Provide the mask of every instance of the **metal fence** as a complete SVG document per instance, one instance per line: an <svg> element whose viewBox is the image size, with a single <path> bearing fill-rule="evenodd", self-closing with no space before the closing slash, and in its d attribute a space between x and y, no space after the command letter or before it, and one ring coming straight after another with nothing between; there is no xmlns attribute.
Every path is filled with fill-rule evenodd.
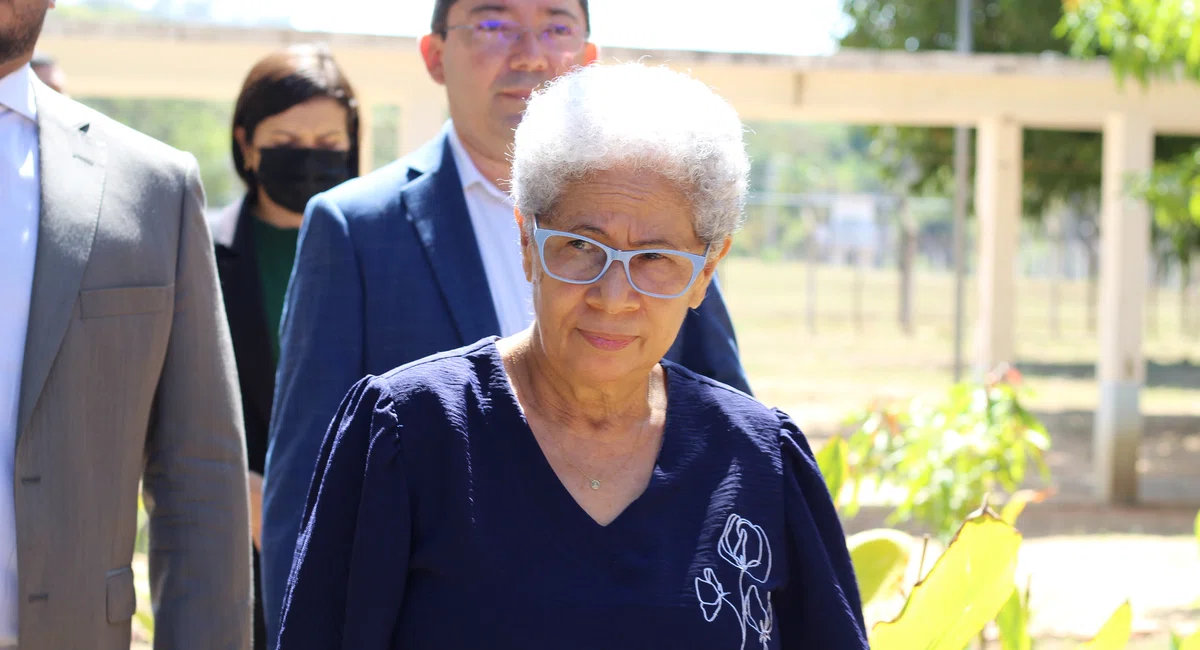
<svg viewBox="0 0 1200 650"><path fill-rule="evenodd" d="M734 256L806 266L809 272L793 271L806 303L805 320L813 330L820 321L861 325L892 320L899 328L910 331L924 324L948 328L953 314L952 202L945 197L911 197L893 194L820 192L799 194L753 193L748 203L746 225L735 239ZM1039 220L1027 219L1021 224L1017 254L1018 318L1022 331L1059 336L1095 332L1096 280L1099 270L1099 236L1096 211L1063 206ZM1152 336L1165 330L1187 337L1200 334L1199 281L1197 269L1182 265L1165 242L1155 250L1147 267L1147 332ZM967 221L966 266L971 277L978 256L975 221ZM974 291L968 291L968 312L974 312Z"/></svg>

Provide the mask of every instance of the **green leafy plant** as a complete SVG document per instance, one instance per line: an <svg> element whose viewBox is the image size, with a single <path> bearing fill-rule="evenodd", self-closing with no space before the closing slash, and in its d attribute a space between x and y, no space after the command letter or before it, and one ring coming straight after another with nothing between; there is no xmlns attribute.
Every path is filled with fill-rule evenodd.
<svg viewBox="0 0 1200 650"><path fill-rule="evenodd" d="M873 625L869 636L872 650L963 650L978 638L982 649L985 628L995 621L1001 650L1032 650L1035 646L1029 627L1031 616L1029 583L1022 589L1013 585L1022 537L1013 524L985 507L969 515L928 574L912 588L898 617ZM850 537L848 543L866 602L886 593L909 564L908 550L914 547L914 539L899 531L873 530ZM1129 645L1133 626L1133 610L1128 600L1114 611L1092 639L1079 645L1079 650L1122 650ZM1186 637L1172 634L1170 650L1200 650L1200 629ZM1009 503L1030 503L1032 495L1023 493L1020 499ZM1196 535L1200 540L1200 518L1198 514ZM1019 508L1013 506L1009 514L1019 514Z"/></svg>
<svg viewBox="0 0 1200 650"><path fill-rule="evenodd" d="M135 553L147 554L149 550L149 518L146 512L142 495L139 488L137 511L137 530L135 538Z"/></svg>
<svg viewBox="0 0 1200 650"><path fill-rule="evenodd" d="M965 517L991 494L1016 492L1025 480L1030 462L1037 467L1044 479L1050 478L1044 455L1050 444L1043 425L1021 404L1020 375L1013 369L1004 369L980 383L956 383L941 399L917 399L875 403L849 419L853 429L842 449L835 439L825 461L846 473L838 486L839 501L848 516L856 514L864 485L899 487L904 496L888 520L891 524L916 519L945 541ZM836 457L845 454L845 465Z"/></svg>
<svg viewBox="0 0 1200 650"><path fill-rule="evenodd" d="M1200 650L1200 630L1197 630L1193 635L1184 638L1172 633L1171 642L1171 650Z"/></svg>
<svg viewBox="0 0 1200 650"><path fill-rule="evenodd" d="M1127 646L1132 633L1132 609L1129 602L1124 602L1111 616L1092 640L1079 646L1079 650L1121 650Z"/></svg>
<svg viewBox="0 0 1200 650"><path fill-rule="evenodd" d="M841 502L843 492L849 472L848 451L848 445L842 437L834 437L821 447L815 455L818 466L830 494L836 505Z"/></svg>
<svg viewBox="0 0 1200 650"><path fill-rule="evenodd" d="M1185 638L1173 633L1171 637L1171 650L1200 650L1200 628L1193 633ZM1198 512L1195 523L1195 534L1198 545L1200 545L1200 514Z"/></svg>
<svg viewBox="0 0 1200 650"><path fill-rule="evenodd" d="M1200 544L1200 513L1198 513L1195 523L1195 534L1198 544Z"/></svg>
<svg viewBox="0 0 1200 650"><path fill-rule="evenodd" d="M1200 83L1200 12L1193 0L1064 0L1064 14L1054 29L1054 36L1066 41L1073 56L1085 58L1106 56L1119 83L1132 76L1145 88L1153 78L1177 79L1181 77ZM1154 208L1156 231L1171 242L1176 256L1185 267L1190 263L1191 254L1200 249L1200 150L1188 146L1189 151L1160 156L1151 174L1135 179L1130 191L1133 195L1148 201Z"/></svg>
<svg viewBox="0 0 1200 650"><path fill-rule="evenodd" d="M854 534L846 540L855 572L862 602L868 604L879 598L903 593L903 581L911 559L911 551L914 546L914 539L904 532L887 529L876 529Z"/></svg>
<svg viewBox="0 0 1200 650"><path fill-rule="evenodd" d="M1033 646L1033 640L1029 630L1029 623L1031 616L1031 610L1029 605L1030 589L1028 585L1024 591L1017 587L1013 588L1010 596L998 614L996 620L1002 650L1030 650Z"/></svg>
<svg viewBox="0 0 1200 650"><path fill-rule="evenodd" d="M1016 493L1012 494L1001 510L1000 517L1009 524L1015 526L1018 518L1029 504L1034 503L1039 503L1052 494L1053 489L1035 490L1026 490L1018 490Z"/></svg>
<svg viewBox="0 0 1200 650"><path fill-rule="evenodd" d="M1200 81L1200 14L1191 0L1066 0L1063 4L1066 11L1054 31L1055 37L1068 39L1071 55L1079 57L1107 56L1119 79L1131 75L1143 83L1156 76L1174 77L1179 71L1192 80Z"/></svg>
<svg viewBox="0 0 1200 650"><path fill-rule="evenodd" d="M877 650L963 650L999 614L1011 596L1021 538L1016 529L985 508L972 516L965 522L927 576L914 587L898 617L891 621L876 624L871 631L871 647Z"/></svg>
<svg viewBox="0 0 1200 650"><path fill-rule="evenodd" d="M155 625L154 617L151 608L151 600L147 562L145 561L149 550L149 518L145 510L141 491L139 488L137 518L137 531L135 539L135 559L133 565L135 580L135 596L137 605L134 616L138 633L149 640L153 640Z"/></svg>

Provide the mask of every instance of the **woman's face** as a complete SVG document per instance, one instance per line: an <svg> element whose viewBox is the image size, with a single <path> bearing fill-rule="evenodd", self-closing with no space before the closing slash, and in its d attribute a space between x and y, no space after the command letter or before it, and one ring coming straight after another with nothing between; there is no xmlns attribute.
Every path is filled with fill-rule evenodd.
<svg viewBox="0 0 1200 650"><path fill-rule="evenodd" d="M243 153L246 168L254 173L259 182L259 198L294 213L302 213L306 202L313 194L331 187L349 176L345 154L351 147L347 108L333 98L321 97L308 100L263 120L256 127L248 142L245 130L239 127L235 134Z"/></svg>
<svg viewBox="0 0 1200 650"><path fill-rule="evenodd" d="M700 306L718 260L728 252L728 239L711 258L688 291L676 298L655 298L640 293L630 284L623 265L615 261L598 281L585 285L567 283L546 275L535 239L522 236L525 271L532 284L538 332L546 354L567 373L593 383L607 383L649 372L664 356L676 338L688 309ZM676 186L658 174L619 169L598 172L569 185L550 214L539 217L538 227L580 235L619 250L671 249L703 256L707 246L698 238L693 227L691 202Z"/></svg>

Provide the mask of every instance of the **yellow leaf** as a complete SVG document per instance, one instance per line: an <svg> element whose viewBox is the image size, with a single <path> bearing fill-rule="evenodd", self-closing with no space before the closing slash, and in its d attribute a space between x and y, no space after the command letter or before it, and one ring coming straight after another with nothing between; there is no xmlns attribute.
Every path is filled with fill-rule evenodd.
<svg viewBox="0 0 1200 650"><path fill-rule="evenodd" d="M962 650L995 618L1012 593L1021 535L1011 526L985 510L964 523L943 555L938 559L927 577L915 586L899 616L895 620L874 625L871 636L871 647L877 650L907 650L914 647L929 650Z"/></svg>
<svg viewBox="0 0 1200 650"><path fill-rule="evenodd" d="M1197 540L1198 544L1200 544L1200 513L1198 513L1195 524L1195 533Z"/></svg>
<svg viewBox="0 0 1200 650"><path fill-rule="evenodd" d="M1182 641L1178 647L1178 650L1200 650L1200 628L1195 633L1184 639Z"/></svg>
<svg viewBox="0 0 1200 650"><path fill-rule="evenodd" d="M1028 622L1026 614L1026 603L1023 602L1020 590L1014 586L1011 595L1002 608L996 619L1002 650L1030 650L1032 642L1028 632Z"/></svg>
<svg viewBox="0 0 1200 650"><path fill-rule="evenodd" d="M893 595L901 586L910 561L913 544L912 537L902 532L888 529L876 529L852 535L847 541L858 584L862 602L866 604L881 596Z"/></svg>
<svg viewBox="0 0 1200 650"><path fill-rule="evenodd" d="M1080 645L1078 650L1121 650L1127 646L1132 632L1132 610L1129 602L1124 602L1112 615L1092 640Z"/></svg>
<svg viewBox="0 0 1200 650"><path fill-rule="evenodd" d="M1018 518L1029 503L1040 503L1050 494L1049 490L1034 491L1026 489L1018 491L1012 495L1004 506L1001 512L1001 519L1011 525L1015 526Z"/></svg>

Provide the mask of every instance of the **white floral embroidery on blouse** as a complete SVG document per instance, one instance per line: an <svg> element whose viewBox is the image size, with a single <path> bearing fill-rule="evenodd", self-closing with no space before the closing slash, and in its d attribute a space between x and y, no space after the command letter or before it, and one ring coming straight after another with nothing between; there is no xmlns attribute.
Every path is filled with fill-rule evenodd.
<svg viewBox="0 0 1200 650"><path fill-rule="evenodd" d="M695 578L695 589L702 613L707 622L714 622L726 604L738 618L742 636L741 650L745 650L748 632L756 632L762 648L767 649L773 629L773 612L770 592L766 592L764 600L759 588L770 576L772 561L770 545L763 529L737 514L730 514L718 544L718 555L738 571L737 594L740 599L740 606L729 599L730 594L718 578L713 568L704 567L703 574Z"/></svg>

